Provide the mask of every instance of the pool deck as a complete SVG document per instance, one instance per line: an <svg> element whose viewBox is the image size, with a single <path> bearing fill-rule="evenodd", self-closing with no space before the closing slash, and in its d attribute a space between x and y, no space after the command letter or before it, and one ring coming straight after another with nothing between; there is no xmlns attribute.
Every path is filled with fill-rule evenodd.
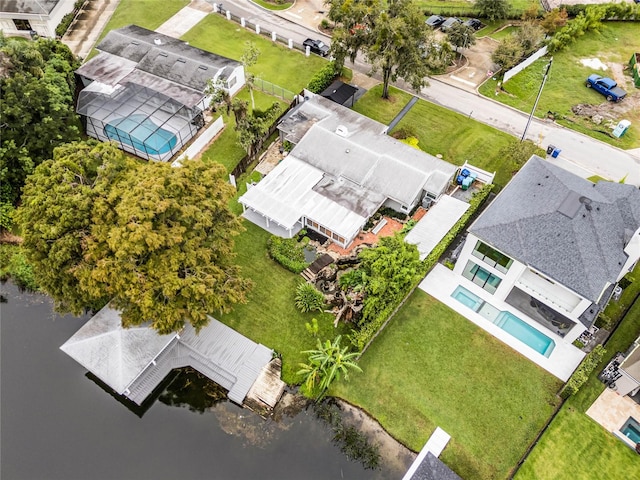
<svg viewBox="0 0 640 480"><path fill-rule="evenodd" d="M486 291L464 278L455 274L443 265L438 264L420 284L421 289L506 344L547 371L563 381L567 381L586 354L561 337L549 331L526 315L507 304L494 298ZM534 350L509 334L478 313L462 304L451 295L458 286L462 286L500 310L510 312L554 341L555 347L548 358Z"/></svg>
<svg viewBox="0 0 640 480"><path fill-rule="evenodd" d="M619 438L632 448L636 445L619 431L630 416L640 421L640 406L627 396L621 396L609 388L606 388L586 412L587 415L607 430Z"/></svg>

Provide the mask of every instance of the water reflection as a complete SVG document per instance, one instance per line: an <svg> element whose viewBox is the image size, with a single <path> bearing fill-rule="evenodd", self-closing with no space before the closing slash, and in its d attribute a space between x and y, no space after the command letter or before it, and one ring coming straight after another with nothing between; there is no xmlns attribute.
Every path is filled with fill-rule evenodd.
<svg viewBox="0 0 640 480"><path fill-rule="evenodd" d="M0 404L2 419L0 477L4 480L59 480L230 479L348 479L401 478L402 472L382 469L376 471L366 470L360 463L347 459L333 442L333 431L294 397L279 417L265 421L251 412L221 399L210 390L203 399L193 399L193 391L199 390L198 379L188 378L172 384L141 417L132 413L94 382L87 380L84 369L58 348L89 319L64 316L53 313L51 301L45 296L20 292L8 282L0 288L8 302L0 305L1 377Z"/></svg>

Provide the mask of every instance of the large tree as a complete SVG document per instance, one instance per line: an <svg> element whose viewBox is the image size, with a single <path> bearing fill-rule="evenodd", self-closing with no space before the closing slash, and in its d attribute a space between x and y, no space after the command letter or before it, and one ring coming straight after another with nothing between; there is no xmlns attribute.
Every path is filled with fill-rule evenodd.
<svg viewBox="0 0 640 480"><path fill-rule="evenodd" d="M141 163L130 159L113 145L90 141L75 143L56 149L54 159L39 166L28 180L18 214L24 233L24 245L42 289L53 297L59 310L79 313L86 308L97 308L108 300L122 311L123 326L137 325L148 321L161 333L177 331L188 321L198 329L208 323L208 314L228 311L233 303L244 301L250 282L240 277L239 269L233 262L233 236L242 230L238 218L229 211L228 203L235 190L223 180L225 170L217 164L207 165L200 161L185 161L179 169L163 163Z"/></svg>
<svg viewBox="0 0 640 480"><path fill-rule="evenodd" d="M51 158L54 147L80 138L80 123L74 110L73 97L75 84L73 72L79 65L68 48L58 40L40 39L34 43L5 38L0 36L0 203L12 205L17 202L26 178L40 162Z"/></svg>
<svg viewBox="0 0 640 480"><path fill-rule="evenodd" d="M330 9L328 15L337 25L333 32L332 52L340 66L347 57L353 62L360 51L372 66L372 73L381 72L383 83L382 98L388 98L390 82L395 81L399 78L403 79L417 90L428 84L426 78L429 73L428 62L425 61L425 46L432 43L431 32L427 27L420 12L411 0L364 0L356 2L345 0L329 0Z"/></svg>
<svg viewBox="0 0 640 480"><path fill-rule="evenodd" d="M510 9L510 5L508 0L475 0L475 6L479 11L480 17L493 21L499 19L503 19L508 16Z"/></svg>

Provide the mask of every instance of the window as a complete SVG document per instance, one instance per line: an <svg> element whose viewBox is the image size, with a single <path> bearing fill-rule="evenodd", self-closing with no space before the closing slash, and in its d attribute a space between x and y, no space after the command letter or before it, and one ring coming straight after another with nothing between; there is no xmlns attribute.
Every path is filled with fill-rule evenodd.
<svg viewBox="0 0 640 480"><path fill-rule="evenodd" d="M478 241L472 253L476 257L480 259L484 262L502 273L506 273L514 261L507 256L480 241Z"/></svg>
<svg viewBox="0 0 640 480"><path fill-rule="evenodd" d="M237 78L235 76L229 79L228 78L227 85L230 90L237 82Z"/></svg>
<svg viewBox="0 0 640 480"><path fill-rule="evenodd" d="M24 30L28 31L32 30L30 23L28 20L20 19L13 19L14 23L17 30Z"/></svg>
<svg viewBox="0 0 640 480"><path fill-rule="evenodd" d="M463 276L493 295L501 282L501 279L480 267L476 264L469 261L466 266L463 272Z"/></svg>

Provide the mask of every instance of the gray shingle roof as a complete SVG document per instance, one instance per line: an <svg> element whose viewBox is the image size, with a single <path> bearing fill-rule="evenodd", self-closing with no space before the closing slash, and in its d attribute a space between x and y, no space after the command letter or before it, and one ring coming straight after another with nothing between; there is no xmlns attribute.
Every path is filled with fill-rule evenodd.
<svg viewBox="0 0 640 480"><path fill-rule="evenodd" d="M304 123L299 132L291 122L285 121L279 127L287 132L295 130L295 136L302 137L291 153L297 158L337 178L343 177L368 190L382 194L387 197L407 205L412 204L428 181L443 189L456 170L456 166L407 145L382 133L386 127L382 124L315 94L301 105L293 115ZM340 128L344 133L336 133Z"/></svg>
<svg viewBox="0 0 640 480"><path fill-rule="evenodd" d="M426 456L413 475L412 475L411 480L463 480L445 464L430 452L428 452Z"/></svg>
<svg viewBox="0 0 640 480"><path fill-rule="evenodd" d="M236 67L241 66L240 62L205 51L189 45L184 41L143 28L136 25L130 25L119 29L110 31L97 47L98 50L122 57L137 63L138 69L191 88L202 91L206 88L208 79L214 77L217 71L221 72L219 78L226 79Z"/></svg>
<svg viewBox="0 0 640 480"><path fill-rule="evenodd" d="M636 232L640 226L640 191L635 186L609 182L592 183L548 162L534 155L470 228L470 232L492 246L523 263L527 264L590 300L596 303L607 283L614 283L627 259L624 249L629 237L629 232Z"/></svg>
<svg viewBox="0 0 640 480"><path fill-rule="evenodd" d="M53 11L53 10L61 0L3 0L0 4L0 12L24 14L28 14L47 15Z"/></svg>

